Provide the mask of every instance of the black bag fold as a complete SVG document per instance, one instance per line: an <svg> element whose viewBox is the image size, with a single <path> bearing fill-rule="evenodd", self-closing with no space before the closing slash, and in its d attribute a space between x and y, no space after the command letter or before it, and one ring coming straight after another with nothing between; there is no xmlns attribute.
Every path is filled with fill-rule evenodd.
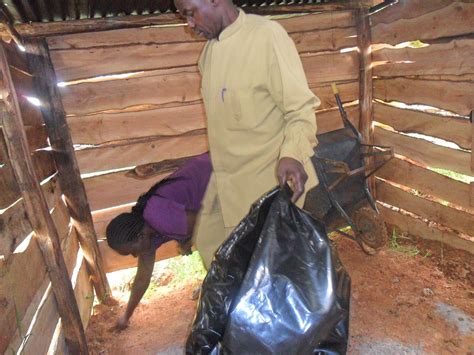
<svg viewBox="0 0 474 355"><path fill-rule="evenodd" d="M219 248L203 283L196 316L186 346L186 354L345 354L347 346L350 288L350 279L331 246L322 223L316 220L290 202L290 192L288 188L282 190L276 188L255 202L248 214Z"/></svg>

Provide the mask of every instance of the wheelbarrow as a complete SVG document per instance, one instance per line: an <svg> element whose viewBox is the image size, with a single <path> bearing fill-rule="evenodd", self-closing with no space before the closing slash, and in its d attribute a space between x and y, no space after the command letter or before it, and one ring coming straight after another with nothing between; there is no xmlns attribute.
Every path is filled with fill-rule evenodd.
<svg viewBox="0 0 474 355"><path fill-rule="evenodd" d="M320 184L308 191L303 208L317 219L324 222L328 232L337 232L353 240L359 244L363 251L371 255L377 253L387 242L388 236L385 224L379 212L369 189L367 179L383 166L387 161L393 158L393 148L386 146L364 144L360 133L348 118L335 85L333 83L333 89L344 126L344 128L322 134L317 135L318 142L312 159ZM364 161L369 157L374 157L372 167L368 167ZM346 233L343 229L348 226L352 227L353 235Z"/></svg>

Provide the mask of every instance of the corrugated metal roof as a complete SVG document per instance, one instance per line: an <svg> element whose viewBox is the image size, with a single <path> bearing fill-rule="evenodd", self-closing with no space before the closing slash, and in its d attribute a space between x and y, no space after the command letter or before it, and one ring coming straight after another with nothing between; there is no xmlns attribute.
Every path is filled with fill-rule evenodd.
<svg viewBox="0 0 474 355"><path fill-rule="evenodd" d="M65 0L61 1L53 0L7 0L0 3L2 8L12 24L17 24L35 22L57 22L71 20L101 18L134 15L145 15L172 12L176 11L172 0ZM241 7L252 6L302 4L311 4L336 2L329 0L234 0L235 4Z"/></svg>

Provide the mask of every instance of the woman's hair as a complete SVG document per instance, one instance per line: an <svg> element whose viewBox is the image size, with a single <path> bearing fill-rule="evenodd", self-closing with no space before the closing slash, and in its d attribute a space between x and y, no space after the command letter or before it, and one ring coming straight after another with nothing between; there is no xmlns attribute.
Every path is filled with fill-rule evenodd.
<svg viewBox="0 0 474 355"><path fill-rule="evenodd" d="M108 244L111 248L116 249L125 244L133 241L138 238L138 235L142 230L145 224L145 221L143 215L144 210L149 199L154 195L156 195L156 190L163 186L181 179L182 178L166 178L153 185L149 190L138 198L136 205L132 207L131 212L122 213L111 220L106 229L106 236Z"/></svg>

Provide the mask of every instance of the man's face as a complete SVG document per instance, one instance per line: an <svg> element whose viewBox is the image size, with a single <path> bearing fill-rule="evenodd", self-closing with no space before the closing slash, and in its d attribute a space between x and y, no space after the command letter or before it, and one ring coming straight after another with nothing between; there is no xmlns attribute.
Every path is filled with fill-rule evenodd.
<svg viewBox="0 0 474 355"><path fill-rule="evenodd" d="M181 16L186 19L188 25L198 36L202 36L209 40L212 39L217 38L221 31L220 19L218 13L215 0L175 0L175 6L179 11Z"/></svg>

